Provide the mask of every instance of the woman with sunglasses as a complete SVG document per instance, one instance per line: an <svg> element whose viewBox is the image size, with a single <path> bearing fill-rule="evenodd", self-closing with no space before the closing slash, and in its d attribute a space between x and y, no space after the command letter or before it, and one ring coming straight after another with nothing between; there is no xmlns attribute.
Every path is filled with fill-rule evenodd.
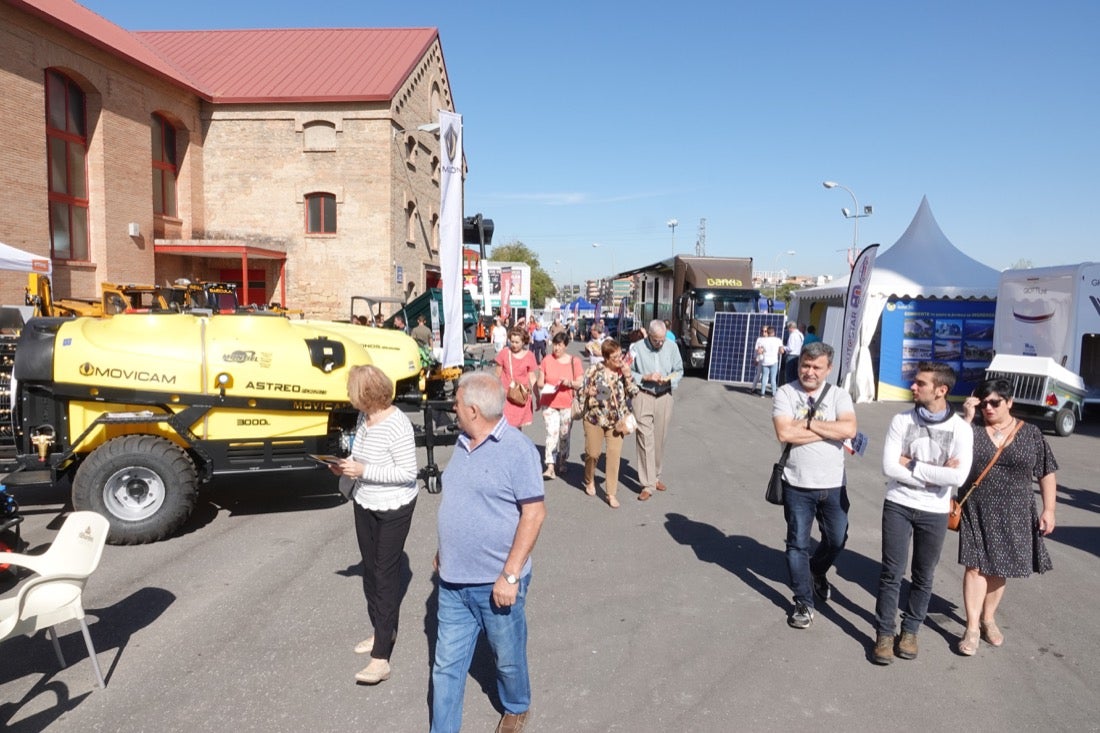
<svg viewBox="0 0 1100 733"><path fill-rule="evenodd" d="M1004 637L996 622L995 615L1004 593L1007 578L1027 577L1030 573L1050 570L1052 565L1043 540L1055 528L1056 477L1057 463L1049 445L1037 427L1018 420L1010 414L1013 403L1013 384L1005 379L991 379L981 383L963 405L965 420L972 422L980 412L980 419L974 426L974 455L967 487L989 466L988 472L964 503L960 528L959 562L964 565L963 593L967 627L958 644L958 651L967 657L977 653L980 638L996 648L1004 644ZM1042 513L1036 511L1033 482L1038 482L1042 501Z"/></svg>

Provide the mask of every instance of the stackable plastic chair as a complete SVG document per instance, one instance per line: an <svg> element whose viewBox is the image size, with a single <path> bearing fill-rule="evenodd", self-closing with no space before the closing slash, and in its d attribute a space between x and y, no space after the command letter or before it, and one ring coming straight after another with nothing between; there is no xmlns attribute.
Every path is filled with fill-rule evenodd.
<svg viewBox="0 0 1100 733"><path fill-rule="evenodd" d="M89 632L82 603L82 593L87 580L99 563L107 536L109 525L105 517L93 512L73 512L68 516L48 550L39 556L14 553L0 553L0 563L9 563L32 570L35 575L21 585L14 597L0 600L0 642L12 637L47 629L60 665L66 667L54 626L71 618L79 621L98 685L106 688Z"/></svg>

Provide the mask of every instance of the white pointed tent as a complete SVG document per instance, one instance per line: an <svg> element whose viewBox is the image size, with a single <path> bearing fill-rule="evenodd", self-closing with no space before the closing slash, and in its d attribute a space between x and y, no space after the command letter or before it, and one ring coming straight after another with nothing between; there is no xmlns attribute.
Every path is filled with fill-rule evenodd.
<svg viewBox="0 0 1100 733"><path fill-rule="evenodd" d="M860 336L848 387L857 402L873 401L875 394L875 378L869 346L877 328L884 308L890 299L995 299L1001 273L964 254L947 239L932 214L927 198L923 197L919 207L909 226L893 246L877 255L873 272L867 292L868 299L860 326ZM793 292L792 319L808 321L810 307L816 303L843 307L848 287L848 277L829 285L801 290Z"/></svg>

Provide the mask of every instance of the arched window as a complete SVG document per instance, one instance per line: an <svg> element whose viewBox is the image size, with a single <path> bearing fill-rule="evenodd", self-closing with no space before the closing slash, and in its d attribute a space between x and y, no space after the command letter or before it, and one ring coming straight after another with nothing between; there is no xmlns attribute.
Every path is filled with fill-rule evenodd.
<svg viewBox="0 0 1100 733"><path fill-rule="evenodd" d="M416 232L417 210L414 202L410 201L406 203L406 240L408 245L415 245L416 241Z"/></svg>
<svg viewBox="0 0 1100 733"><path fill-rule="evenodd" d="M49 181L48 197L50 221L51 257L62 260L88 260L88 254L87 130L85 94L75 82L54 70L46 70L46 126L48 177Z"/></svg>
<svg viewBox="0 0 1100 733"><path fill-rule="evenodd" d="M334 194L326 193L314 193L305 195L306 209L306 232L310 234L334 234L337 230L337 215L336 198Z"/></svg>
<svg viewBox="0 0 1100 733"><path fill-rule="evenodd" d="M165 118L158 114L152 114L152 133L153 204L155 214L173 217L177 217L177 198L176 187L178 171L177 163L176 132L174 126Z"/></svg>

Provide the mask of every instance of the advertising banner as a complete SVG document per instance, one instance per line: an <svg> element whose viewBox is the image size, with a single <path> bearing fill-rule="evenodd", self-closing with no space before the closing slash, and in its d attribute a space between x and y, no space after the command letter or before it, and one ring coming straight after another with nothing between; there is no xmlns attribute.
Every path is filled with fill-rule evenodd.
<svg viewBox="0 0 1100 733"><path fill-rule="evenodd" d="M496 291L499 300L500 314L502 319L505 323L509 323L511 312L511 295L513 287L513 273L511 267L504 267L499 270Z"/></svg>
<svg viewBox="0 0 1100 733"><path fill-rule="evenodd" d="M440 265L444 322L448 324L463 324L462 247L463 218L462 213L462 115L440 110L441 175L440 179L441 199L439 227L440 245ZM463 329L457 325L444 331L441 362L444 367L460 366L464 363L463 344Z"/></svg>
<svg viewBox="0 0 1100 733"><path fill-rule="evenodd" d="M843 321L842 341L836 357L835 373L839 384L844 384L846 376L853 368L856 349L860 347L861 325L868 295L868 289L879 244L872 244L864 249L857 258L850 277Z"/></svg>
<svg viewBox="0 0 1100 733"><path fill-rule="evenodd" d="M889 301L884 309L881 322L880 362L878 373L878 399L912 401L911 386L919 361L941 361L953 367L957 375L957 383L950 396L968 396L982 379L993 355L993 332L996 301L935 300L925 299L902 300Z"/></svg>

